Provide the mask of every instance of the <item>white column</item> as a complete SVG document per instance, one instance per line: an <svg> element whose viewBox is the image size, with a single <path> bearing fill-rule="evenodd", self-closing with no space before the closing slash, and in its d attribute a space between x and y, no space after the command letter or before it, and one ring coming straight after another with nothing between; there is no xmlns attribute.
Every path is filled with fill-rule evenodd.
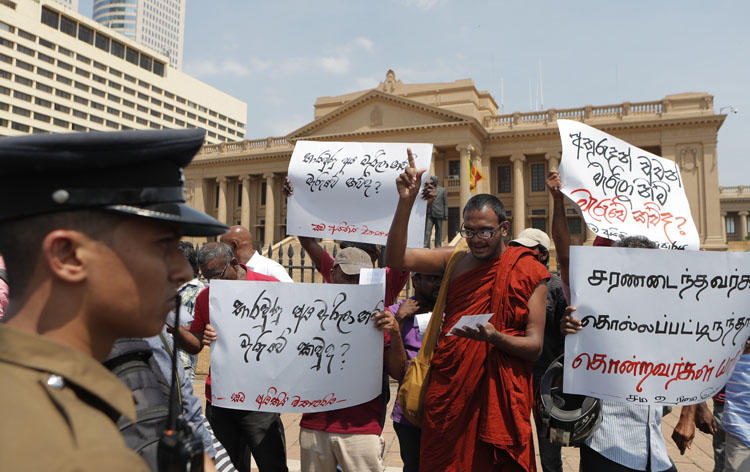
<svg viewBox="0 0 750 472"><path fill-rule="evenodd" d="M740 217L740 229L739 227L740 240L744 241L748 234L747 219L748 215L748 211L742 211L738 212Z"/></svg>
<svg viewBox="0 0 750 472"><path fill-rule="evenodd" d="M273 173L266 173L262 176L266 179L266 193L265 216L265 220L264 243L266 246L274 244L275 232L275 204L274 181L275 177Z"/></svg>
<svg viewBox="0 0 750 472"><path fill-rule="evenodd" d="M721 217L722 233L723 243L726 244L727 242L726 224L727 212L721 212Z"/></svg>
<svg viewBox="0 0 750 472"><path fill-rule="evenodd" d="M219 184L218 207L218 214L217 218L220 222L224 223L228 223L227 218L227 176L222 176L217 178L217 183Z"/></svg>
<svg viewBox="0 0 750 472"><path fill-rule="evenodd" d="M513 154L510 159L513 164L513 174L512 185L514 202L512 218L513 224L513 236L516 237L525 227L525 200L524 177L524 169L525 155L521 154Z"/></svg>
<svg viewBox="0 0 750 472"><path fill-rule="evenodd" d="M241 211L241 225L248 229L253 235L250 221L251 207L251 178L248 174L241 176L242 188Z"/></svg>

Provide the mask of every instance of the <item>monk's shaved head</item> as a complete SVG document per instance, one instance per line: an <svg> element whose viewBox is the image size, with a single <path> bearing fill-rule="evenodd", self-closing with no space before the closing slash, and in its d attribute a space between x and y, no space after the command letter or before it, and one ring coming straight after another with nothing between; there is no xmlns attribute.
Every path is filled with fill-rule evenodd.
<svg viewBox="0 0 750 472"><path fill-rule="evenodd" d="M248 229L240 225L231 226L228 232L223 234L220 239L221 241L229 246L240 263L245 263L252 257L256 250L252 236Z"/></svg>

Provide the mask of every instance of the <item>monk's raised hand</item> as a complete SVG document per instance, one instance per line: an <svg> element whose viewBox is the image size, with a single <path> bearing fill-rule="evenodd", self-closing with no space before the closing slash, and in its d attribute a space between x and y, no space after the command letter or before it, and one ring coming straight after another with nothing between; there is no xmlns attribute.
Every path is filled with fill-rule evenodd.
<svg viewBox="0 0 750 472"><path fill-rule="evenodd" d="M415 163L411 149L407 148L408 167L405 170L396 180L397 189L400 197L406 199L414 199L419 192L421 184L421 179L426 169L416 169Z"/></svg>

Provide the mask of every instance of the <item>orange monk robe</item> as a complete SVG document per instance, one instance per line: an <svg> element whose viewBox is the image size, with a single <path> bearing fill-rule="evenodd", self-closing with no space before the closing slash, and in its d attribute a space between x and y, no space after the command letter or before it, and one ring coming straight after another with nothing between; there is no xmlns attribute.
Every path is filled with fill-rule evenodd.
<svg viewBox="0 0 750 472"><path fill-rule="evenodd" d="M528 315L528 300L538 284L551 276L531 251L522 247L508 247L500 258L456 277L450 284L440 338L432 361L428 388L425 396L422 426L420 471L536 471L530 418L532 402L531 362L497 350L488 343L446 335L462 315L494 313L490 321L498 331L515 336L524 336Z"/></svg>

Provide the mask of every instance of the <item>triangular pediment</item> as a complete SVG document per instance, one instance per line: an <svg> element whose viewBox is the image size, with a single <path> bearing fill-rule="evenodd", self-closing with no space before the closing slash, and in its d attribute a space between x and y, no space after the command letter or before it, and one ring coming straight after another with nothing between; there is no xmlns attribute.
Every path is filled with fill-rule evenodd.
<svg viewBox="0 0 750 472"><path fill-rule="evenodd" d="M472 122L476 120L465 115L401 97L388 94L377 90L373 90L364 94L360 97L342 106L289 134L286 139L294 140L322 136L340 136L355 133L359 134L375 131L428 127L435 125L449 123Z"/></svg>

